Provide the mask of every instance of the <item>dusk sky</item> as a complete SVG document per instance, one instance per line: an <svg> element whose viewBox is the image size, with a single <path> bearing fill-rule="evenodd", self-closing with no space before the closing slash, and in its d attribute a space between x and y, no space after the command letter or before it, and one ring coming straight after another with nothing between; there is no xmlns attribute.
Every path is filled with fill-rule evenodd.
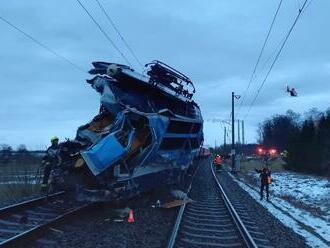
<svg viewBox="0 0 330 248"><path fill-rule="evenodd" d="M83 68L86 74L38 45L0 19L1 40L0 53L0 144L10 144L15 148L20 144L25 144L31 149L44 149L49 143L49 138L55 135L64 138L74 138L77 128L91 120L97 114L99 107L99 95L84 81L92 76L87 74L93 61L126 63L75 0L33 0L28 1L14 0L0 2L0 15L48 47ZM145 64L155 59L160 60L183 72L192 79L196 88L195 101L200 105L204 119L205 144L214 145L215 140L219 145L223 140L223 129L220 124L207 121L213 119L229 119L231 109L231 92L241 95L247 87L252 72L278 4L280 0L230 1L210 0L206 1L144 0L137 1L99 0L104 6L115 23L140 60ZM303 113L314 107L323 111L330 106L330 35L329 31L330 15L330 0L308 0L308 7L301 16L250 113L246 116L248 108L269 67L280 44L294 21L303 0L284 0L259 65L257 72L237 117L245 120L246 142L256 142L258 123L275 114L285 113L289 109ZM111 26L94 0L80 0L106 31L120 49L128 58L137 71L141 69ZM289 96L284 92L287 84L296 88L299 96L295 98Z"/></svg>

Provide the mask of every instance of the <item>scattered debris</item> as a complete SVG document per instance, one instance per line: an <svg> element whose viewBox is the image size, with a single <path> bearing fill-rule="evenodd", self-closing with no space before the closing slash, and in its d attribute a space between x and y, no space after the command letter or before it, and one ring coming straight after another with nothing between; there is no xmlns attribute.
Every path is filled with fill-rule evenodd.
<svg viewBox="0 0 330 248"><path fill-rule="evenodd" d="M184 192L180 190L173 190L172 189L171 194L174 198L183 200L188 198L187 193Z"/></svg>
<svg viewBox="0 0 330 248"><path fill-rule="evenodd" d="M115 217L124 218L128 216L130 211L133 211L128 207L126 207L122 209L115 209L112 211L113 215L113 217Z"/></svg>
<svg viewBox="0 0 330 248"><path fill-rule="evenodd" d="M113 219L113 222L123 222L125 220L121 219Z"/></svg>
<svg viewBox="0 0 330 248"><path fill-rule="evenodd" d="M161 204L161 208L172 208L180 206L188 203L192 203L194 201L190 199L185 199L187 200L175 200L171 202L168 202L162 205Z"/></svg>
<svg viewBox="0 0 330 248"><path fill-rule="evenodd" d="M58 229L52 228L52 227L48 229L50 230L61 234L65 233L64 232Z"/></svg>

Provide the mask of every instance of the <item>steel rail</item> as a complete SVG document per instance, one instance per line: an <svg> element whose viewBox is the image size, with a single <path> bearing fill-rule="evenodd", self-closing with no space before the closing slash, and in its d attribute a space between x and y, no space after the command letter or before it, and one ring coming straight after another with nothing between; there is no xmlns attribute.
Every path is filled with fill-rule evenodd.
<svg viewBox="0 0 330 248"><path fill-rule="evenodd" d="M182 218L185 208L186 204L182 204L184 205L181 205L176 221L170 238L168 243L167 248L173 248L175 243L176 239L178 233Z"/></svg>
<svg viewBox="0 0 330 248"><path fill-rule="evenodd" d="M252 237L243 223L243 222L234 208L221 185L216 175L213 167L211 162L210 164L212 173L215 181L220 191L221 196L224 201L225 205L237 228L246 246L250 248L256 248L258 247ZM167 248L171 248L175 247L176 240L180 229L180 226L182 222L184 213L187 204L183 204L180 208L179 212L177 216L175 224L170 238L168 243ZM189 193L192 186L192 182L189 187L188 193ZM198 169L198 167L195 172L195 174Z"/></svg>
<svg viewBox="0 0 330 248"><path fill-rule="evenodd" d="M246 244L249 248L256 248L258 247L241 219L233 206L230 201L220 183L219 180L216 175L213 167L211 162L211 167L212 173L216 182L227 207L234 221L244 240Z"/></svg>
<svg viewBox="0 0 330 248"><path fill-rule="evenodd" d="M25 230L17 230L17 232L14 236L8 237L4 239L0 239L0 247L19 247L25 243L34 239L38 237L47 232L50 227L58 224L65 221L70 217L83 211L95 205L94 203L85 203L75 207L69 207L68 209L58 212L48 212L54 215L51 219L46 219L36 224ZM41 206L48 200L53 200L59 197L65 196L66 192L62 191L56 193L45 196L39 197L19 203L4 207L0 209L0 217L7 217L14 213L18 212L18 213L26 211L32 208ZM35 213L38 214L38 212Z"/></svg>
<svg viewBox="0 0 330 248"><path fill-rule="evenodd" d="M179 229L183 215L186 205L186 203L182 204L184 205L181 205L176 221L170 238L168 243L167 248L173 248L175 243L175 242ZM195 176L199 166L195 169L194 174L191 179L192 180L190 184L188 189L187 194L187 196L190 191L192 186L193 179Z"/></svg>
<svg viewBox="0 0 330 248"><path fill-rule="evenodd" d="M46 200L53 199L57 197L62 196L65 194L65 191L62 191L39 197L28 200L14 204L1 208L0 209L0 217L4 216L15 211L20 210L25 208L34 206Z"/></svg>
<svg viewBox="0 0 330 248"><path fill-rule="evenodd" d="M31 241L32 240L46 232L47 232L50 227L60 223L66 219L84 210L85 210L93 205L92 203L88 203L86 204L78 207L74 209L64 213L42 224L40 224L32 228L10 238L4 241L0 242L0 246L1 248L8 247L18 247L23 244L23 242Z"/></svg>

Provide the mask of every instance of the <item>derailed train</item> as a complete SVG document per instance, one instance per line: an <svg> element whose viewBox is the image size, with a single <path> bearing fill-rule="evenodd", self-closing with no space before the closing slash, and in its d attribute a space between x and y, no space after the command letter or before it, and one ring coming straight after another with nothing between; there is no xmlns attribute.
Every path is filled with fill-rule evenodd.
<svg viewBox="0 0 330 248"><path fill-rule="evenodd" d="M95 77L86 81L101 95L100 113L89 123L78 128L76 138L60 144L62 167L68 170L66 182L79 186L77 191L87 199L106 200L131 197L140 192L146 191L164 185L180 184L193 160L198 155L203 139L203 121L199 107L192 99L195 89L190 79L178 71L159 61L155 61L146 65L147 69L146 75L138 74L128 66L113 63L93 62L94 68L89 71Z"/></svg>

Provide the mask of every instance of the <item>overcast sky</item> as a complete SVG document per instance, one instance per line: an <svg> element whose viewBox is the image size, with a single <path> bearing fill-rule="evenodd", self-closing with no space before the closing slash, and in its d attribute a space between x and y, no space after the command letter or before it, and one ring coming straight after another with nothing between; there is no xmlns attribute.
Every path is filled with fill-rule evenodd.
<svg viewBox="0 0 330 248"><path fill-rule="evenodd" d="M141 61L145 63L155 59L161 60L185 73L194 81L197 91L195 99L200 106L205 120L205 143L213 146L216 139L218 144L223 141L223 130L220 124L206 121L212 119L229 119L231 102L231 92L241 95L247 85L260 50L278 4L279 0L257 0L253 1L223 0L188 0L184 1L166 0L141 0L137 1L109 0L100 0L118 27ZM87 122L98 113L99 95L84 82L89 76L45 50L0 20L1 39L0 54L0 143L8 143L15 147L19 144L27 144L30 149L43 149L48 143L51 136L57 135L62 139L66 137L74 138L77 127ZM330 17L330 0L314 0L302 15L250 113L245 120L247 142L256 142L258 123L276 113L285 113L288 108L298 112L304 112L313 107L323 110L330 106L330 35L329 31ZM60 54L66 57L87 71L92 61L104 61L124 63L121 57L91 21L75 0L32 0L28 1L13 0L0 2L0 16L5 18ZM240 120L245 116L249 105L267 70L282 39L289 29L304 0L284 0L272 33L261 60L259 68L238 116ZM123 45L121 41L109 24L94 0L81 0L105 29L138 71L140 68ZM286 84L295 87L300 97L291 98L284 92Z"/></svg>

